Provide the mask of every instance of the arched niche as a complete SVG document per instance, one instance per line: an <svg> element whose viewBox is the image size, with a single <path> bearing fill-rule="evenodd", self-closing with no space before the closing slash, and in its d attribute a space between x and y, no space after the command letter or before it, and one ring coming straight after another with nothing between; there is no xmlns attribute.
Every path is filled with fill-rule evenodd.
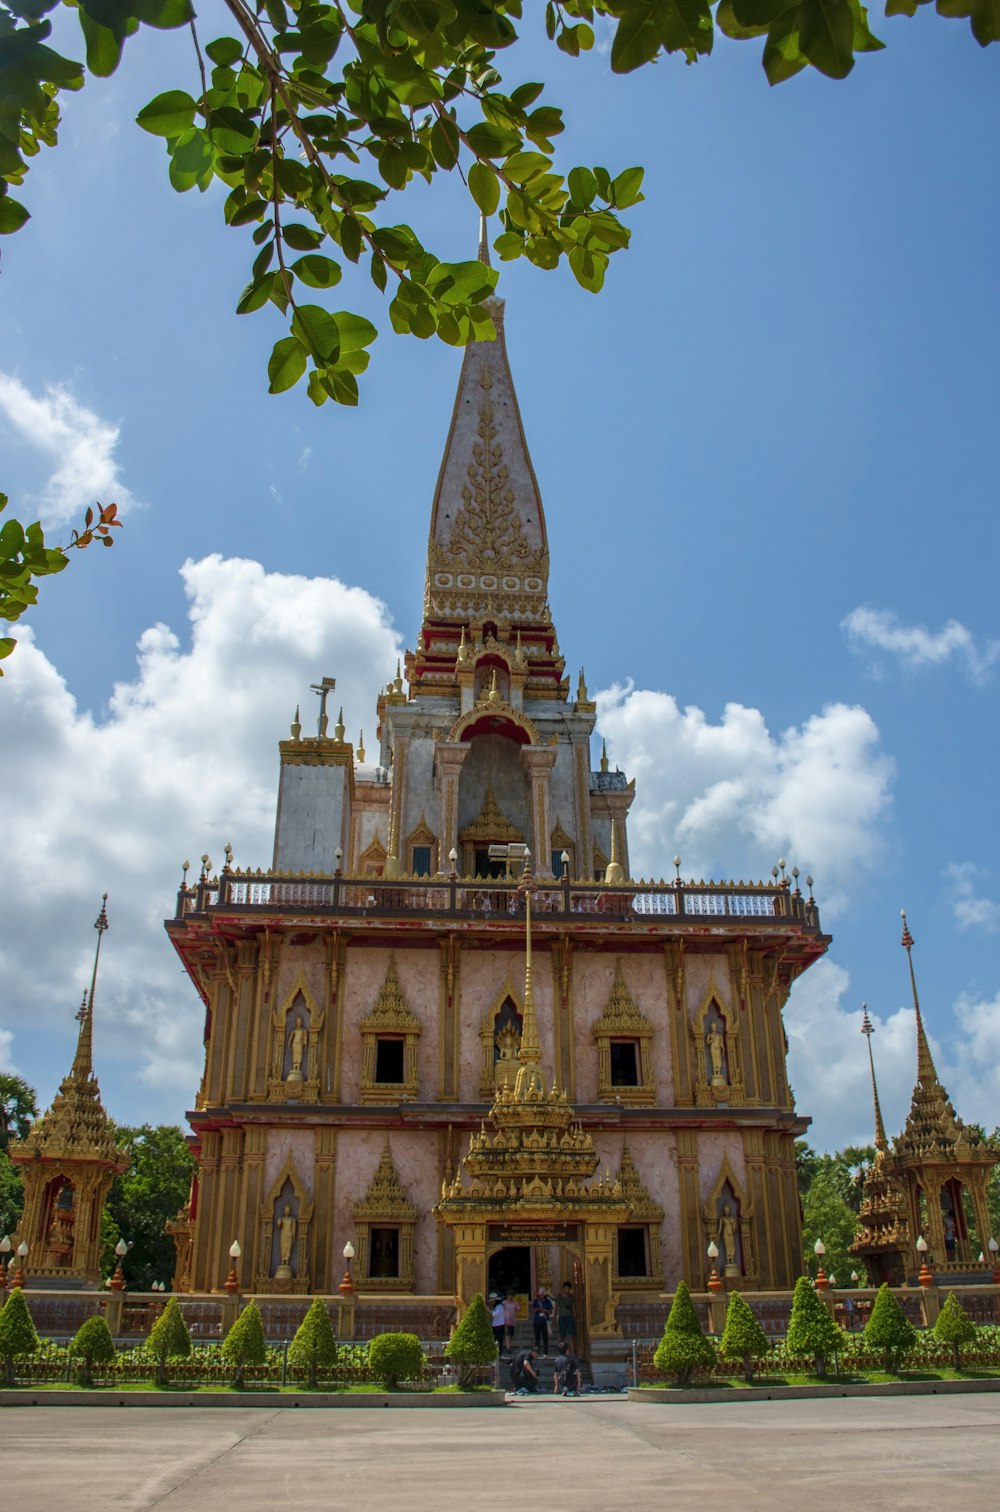
<svg viewBox="0 0 1000 1512"><path fill-rule="evenodd" d="M270 1072L268 1090L269 1101L288 1101L314 1102L319 1100L320 1074L320 1040L325 1022L325 1010L313 997L304 974L300 971L289 991L274 1009L271 1020Z"/></svg>
<svg viewBox="0 0 1000 1512"><path fill-rule="evenodd" d="M498 995L484 1017L480 1032L483 1050L483 1059L480 1086L480 1098L491 1099L500 1086L512 1081L519 1063L516 1058L523 1026L523 1000L514 987L512 979L509 975ZM497 1066L505 1068L498 1073ZM507 1070L510 1065L514 1068L512 1072Z"/></svg>
<svg viewBox="0 0 1000 1512"><path fill-rule="evenodd" d="M707 1253L708 1243L714 1242L720 1251L717 1263L720 1273L734 1282L742 1282L751 1287L757 1283L757 1269L753 1233L753 1208L744 1188L738 1180L727 1155L723 1161L715 1183L703 1207L703 1256ZM706 1258L706 1283L710 1266ZM729 1250L735 1246L735 1254L730 1258Z"/></svg>
<svg viewBox="0 0 1000 1512"><path fill-rule="evenodd" d="M715 984L710 984L689 1024L693 1045L694 1080L696 1105L703 1106L719 1103L742 1104L745 1095L737 1013L728 1003L726 997Z"/></svg>
<svg viewBox="0 0 1000 1512"><path fill-rule="evenodd" d="M310 1252L309 1236L314 1204L293 1160L288 1158L261 1205L261 1242L256 1290L263 1292L300 1294L310 1292L309 1256ZM291 1230L282 1227L290 1217L294 1226ZM283 1248L288 1252L288 1263L282 1264Z"/></svg>

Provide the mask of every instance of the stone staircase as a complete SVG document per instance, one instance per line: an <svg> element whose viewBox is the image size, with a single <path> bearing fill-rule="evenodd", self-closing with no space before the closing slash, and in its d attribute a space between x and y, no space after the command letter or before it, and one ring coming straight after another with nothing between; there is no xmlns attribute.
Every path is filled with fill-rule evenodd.
<svg viewBox="0 0 1000 1512"><path fill-rule="evenodd" d="M500 1385L506 1390L509 1385L509 1373L511 1356L521 1350L535 1347L533 1329L530 1321L520 1320L516 1326L512 1351L505 1351L500 1362ZM551 1395L554 1390L554 1358L558 1350L558 1336L550 1330L548 1357L538 1357L534 1363L539 1376L538 1393ZM581 1384L585 1387L593 1381L588 1361L580 1359Z"/></svg>

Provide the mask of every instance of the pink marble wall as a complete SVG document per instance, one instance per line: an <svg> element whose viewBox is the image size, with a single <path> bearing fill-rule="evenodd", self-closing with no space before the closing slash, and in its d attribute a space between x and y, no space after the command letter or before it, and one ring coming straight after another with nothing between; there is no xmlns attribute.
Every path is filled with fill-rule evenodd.
<svg viewBox="0 0 1000 1512"><path fill-rule="evenodd" d="M598 1051L593 1036L593 1026L606 1010L614 979L617 960L614 956L595 952L580 952L572 957L572 998L574 1013L577 1100L583 1103L596 1102L598 1093ZM665 969L660 956L626 954L621 957L623 977L640 1011L655 1028L650 1048L657 1103L673 1102L672 1059L667 1015L668 1009Z"/></svg>
<svg viewBox="0 0 1000 1512"><path fill-rule="evenodd" d="M414 1237L415 1291L421 1294L435 1294L438 1289L437 1266L437 1224L430 1211L441 1195L437 1163L437 1142L435 1133L407 1129L393 1132L388 1136L392 1158L405 1193L419 1211ZM353 1204L365 1197L382 1155L387 1136L380 1130L351 1129L338 1132L335 1182L333 1244L335 1260L339 1261L344 1244L349 1238L356 1242L356 1225L352 1215ZM358 1289L364 1291L364 1277L355 1277Z"/></svg>

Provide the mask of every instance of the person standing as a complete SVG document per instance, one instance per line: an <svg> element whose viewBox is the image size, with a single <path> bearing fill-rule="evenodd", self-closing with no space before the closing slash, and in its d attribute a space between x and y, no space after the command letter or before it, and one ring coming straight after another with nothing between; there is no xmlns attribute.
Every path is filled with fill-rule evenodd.
<svg viewBox="0 0 1000 1512"><path fill-rule="evenodd" d="M504 1304L499 1297L494 1296L491 1317L492 1329L499 1354L503 1355L506 1322Z"/></svg>
<svg viewBox="0 0 1000 1512"><path fill-rule="evenodd" d="M553 1312L553 1303L545 1286L539 1286L532 1300L531 1308L535 1347L543 1357L547 1357L549 1346L549 1326Z"/></svg>
<svg viewBox="0 0 1000 1512"><path fill-rule="evenodd" d="M573 1292L572 1282L566 1281L563 1285L558 1301L558 1329L560 1344L564 1347L568 1342L571 1346L575 1341L577 1329L576 1308L576 1302Z"/></svg>
<svg viewBox="0 0 1000 1512"><path fill-rule="evenodd" d="M505 1344L508 1351L512 1351L513 1348L517 1318L517 1301L514 1293L508 1291L503 1303L505 1326Z"/></svg>

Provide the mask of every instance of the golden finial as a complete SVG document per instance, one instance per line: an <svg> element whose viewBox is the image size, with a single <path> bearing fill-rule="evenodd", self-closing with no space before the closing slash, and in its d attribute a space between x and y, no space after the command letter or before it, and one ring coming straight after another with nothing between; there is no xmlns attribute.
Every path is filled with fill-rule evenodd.
<svg viewBox="0 0 1000 1512"><path fill-rule="evenodd" d="M877 1150L885 1150L888 1145L880 1104L871 1045L871 1037L874 1032L874 1028L867 1011L867 1004L863 1003L863 1019L861 1029L867 1040L874 1102L875 1120L875 1146Z"/></svg>
<svg viewBox="0 0 1000 1512"><path fill-rule="evenodd" d="M602 751L600 761L600 772L607 773L609 769L609 761L606 746L606 740L602 738Z"/></svg>
<svg viewBox="0 0 1000 1512"><path fill-rule="evenodd" d="M625 881L624 871L618 859L617 848L617 823L613 816L611 822L611 852L610 859L605 872L605 884L611 886L622 886Z"/></svg>
<svg viewBox="0 0 1000 1512"><path fill-rule="evenodd" d="M580 669L577 693L577 702L582 703L589 702L589 695L586 684L584 669L582 666Z"/></svg>
<svg viewBox="0 0 1000 1512"><path fill-rule="evenodd" d="M343 743L345 738L345 728L342 705L339 710L338 719L334 731L334 739L339 743Z"/></svg>
<svg viewBox="0 0 1000 1512"><path fill-rule="evenodd" d="M526 659L522 644L522 637L520 628L518 628L516 638L516 645L515 660L519 665L523 665Z"/></svg>
<svg viewBox="0 0 1000 1512"><path fill-rule="evenodd" d="M457 662L464 663L467 658L467 650L464 624L461 629L460 641L457 653Z"/></svg>
<svg viewBox="0 0 1000 1512"><path fill-rule="evenodd" d="M363 764L366 758L365 754L364 737L363 729L361 730L357 747L357 760L359 764Z"/></svg>
<svg viewBox="0 0 1000 1512"><path fill-rule="evenodd" d="M922 1087L927 1088L937 1081L937 1075L922 1019L912 958L912 948L915 942L909 930L905 909L900 911L903 924L901 943L907 954L916 1021L917 1033L917 1078Z"/></svg>
<svg viewBox="0 0 1000 1512"><path fill-rule="evenodd" d="M477 256L478 260L487 267L491 267L490 251L487 228L487 218L485 214L480 214L480 229L479 244Z"/></svg>
<svg viewBox="0 0 1000 1512"><path fill-rule="evenodd" d="M416 649L418 653L423 653L425 649L425 641L422 629L418 634L416 644Z"/></svg>
<svg viewBox="0 0 1000 1512"><path fill-rule="evenodd" d="M401 673L401 663L398 658L395 678L392 685L392 689L394 693L398 694L403 693Z"/></svg>
<svg viewBox="0 0 1000 1512"><path fill-rule="evenodd" d="M497 677L496 668L493 668L492 672L490 688L487 698L487 703L492 706L501 704L502 700L497 687Z"/></svg>
<svg viewBox="0 0 1000 1512"><path fill-rule="evenodd" d="M77 1049L70 1075L79 1080L89 1078L92 1074L92 1035L94 1003L100 951L103 934L109 927L106 908L108 894L104 892L100 911L94 926L98 933L89 996L85 993L81 1007L76 1016L80 1026Z"/></svg>
<svg viewBox="0 0 1000 1512"><path fill-rule="evenodd" d="M300 708L297 704L294 717L290 727L292 739L296 741L300 740L301 734Z"/></svg>

